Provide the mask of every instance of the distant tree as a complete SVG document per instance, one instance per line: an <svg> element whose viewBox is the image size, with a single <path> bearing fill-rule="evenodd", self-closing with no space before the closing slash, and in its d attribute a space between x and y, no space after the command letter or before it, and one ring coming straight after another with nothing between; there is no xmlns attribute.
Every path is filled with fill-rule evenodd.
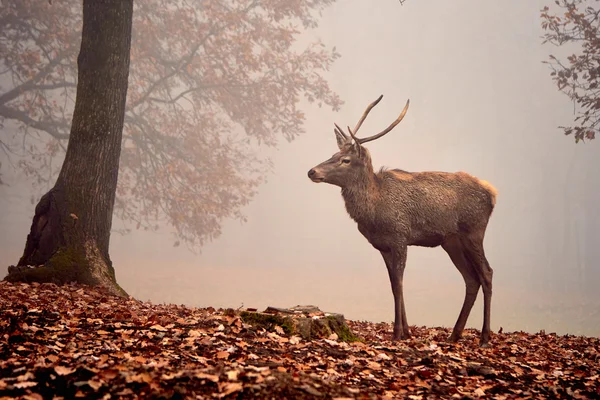
<svg viewBox="0 0 600 400"><path fill-rule="evenodd" d="M566 135L573 135L576 142L594 139L600 127L600 6L597 1L585 0L555 0L557 11L553 11L548 6L541 9L542 27L545 31L544 38L544 43L548 42L574 52L563 59L552 55L547 63L552 67L551 75L560 90L569 96L578 108L573 126L561 127Z"/></svg>
<svg viewBox="0 0 600 400"><path fill-rule="evenodd" d="M338 110L342 102L331 90L322 75L340 55L319 42L299 44L298 39L301 29L316 27L320 12L335 0L214 0L194 1L137 0L134 5L131 63L115 214L125 225L125 232L132 228L154 230L162 223L170 225L176 233L175 241L196 247L219 235L222 218L245 219L240 208L249 202L270 167L269 160L257 151L257 145L276 146L283 137L290 141L303 132L304 114L298 107L302 98ZM69 125L77 81L76 60L81 28L81 5L75 1L53 1L50 6L47 0L3 0L0 14L0 128L4 127L0 145L15 167L32 178L38 189L53 181L69 137Z"/></svg>
<svg viewBox="0 0 600 400"><path fill-rule="evenodd" d="M23 255L16 268L11 267L6 279L12 281L50 281L60 283L74 281L104 287L114 293L123 294L116 282L108 251L117 181L129 72L133 0L84 0L82 37L78 61L78 80L75 105L66 154L57 180L53 188L43 196L37 205ZM29 86L49 86L46 80L41 79ZM34 79L36 75L28 75L29 79ZM39 268L27 268L30 264Z"/></svg>

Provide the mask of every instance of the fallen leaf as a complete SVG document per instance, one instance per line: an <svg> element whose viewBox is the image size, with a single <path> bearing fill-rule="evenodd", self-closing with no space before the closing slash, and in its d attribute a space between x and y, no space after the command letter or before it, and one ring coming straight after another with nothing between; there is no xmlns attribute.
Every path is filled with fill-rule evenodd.
<svg viewBox="0 0 600 400"><path fill-rule="evenodd" d="M143 382L148 383L152 382L152 377L147 373L139 373L141 374L136 374L127 376L126 379L127 382L136 382L141 383Z"/></svg>
<svg viewBox="0 0 600 400"><path fill-rule="evenodd" d="M16 380L20 382L25 381L31 380L35 378L35 376L32 372L28 371L26 373L17 377Z"/></svg>
<svg viewBox="0 0 600 400"><path fill-rule="evenodd" d="M147 359L145 357L141 356L137 356L133 358L134 360L135 361L141 364L145 364L147 361Z"/></svg>
<svg viewBox="0 0 600 400"><path fill-rule="evenodd" d="M164 332L168 331L168 329L160 325L156 324L151 326L150 329L158 331Z"/></svg>
<svg viewBox="0 0 600 400"><path fill-rule="evenodd" d="M23 382L15 382L13 386L19 389L23 389L36 386L39 383L30 381L25 381Z"/></svg>
<svg viewBox="0 0 600 400"><path fill-rule="evenodd" d="M227 396L235 392L243 390L243 388L242 384L238 383L228 383L224 385L223 390L217 397L222 398Z"/></svg>
<svg viewBox="0 0 600 400"><path fill-rule="evenodd" d="M199 379L205 379L217 383L215 382L219 382L219 378L217 375L213 375L200 372L195 374L195 377Z"/></svg>
<svg viewBox="0 0 600 400"><path fill-rule="evenodd" d="M24 395L23 398L25 400L43 400L43 396L37 393L32 393L30 394Z"/></svg>
<svg viewBox="0 0 600 400"><path fill-rule="evenodd" d="M51 363L54 363L58 361L59 359L59 357L55 355L51 354L46 357Z"/></svg>
<svg viewBox="0 0 600 400"><path fill-rule="evenodd" d="M239 376L240 371L236 370L229 370L231 371L227 371L226 374L228 378L228 380L232 381L236 381L238 378L238 374Z"/></svg>
<svg viewBox="0 0 600 400"><path fill-rule="evenodd" d="M117 371L113 370L104 370L100 372L99 375L103 380L108 381L113 379L117 377L119 374Z"/></svg>
<svg viewBox="0 0 600 400"><path fill-rule="evenodd" d="M60 376L63 376L71 374L76 371L75 370L75 369L58 365L54 367L54 371Z"/></svg>
<svg viewBox="0 0 600 400"><path fill-rule="evenodd" d="M102 383L98 381L90 380L89 382L88 380L88 384L94 391L98 391L102 386Z"/></svg>
<svg viewBox="0 0 600 400"><path fill-rule="evenodd" d="M301 386L300 385L300 389L313 396L320 397L324 395L315 388L310 385L306 384L305 384Z"/></svg>

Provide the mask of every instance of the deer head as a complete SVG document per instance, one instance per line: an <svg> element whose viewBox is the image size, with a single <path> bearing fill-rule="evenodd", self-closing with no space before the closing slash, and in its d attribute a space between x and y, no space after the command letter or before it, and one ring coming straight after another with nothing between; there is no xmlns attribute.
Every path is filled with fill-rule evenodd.
<svg viewBox="0 0 600 400"><path fill-rule="evenodd" d="M404 117L407 111L409 104L409 99L398 118L389 126L378 134L364 138L358 138L355 136L372 108L380 102L383 96L382 95L369 105L353 130L347 127L350 136L346 135L340 127L336 124L334 130L338 146L340 151L336 153L329 159L309 170L308 177L314 182L318 183L323 182L335 185L344 188L361 179L365 173L372 173L373 169L370 155L367 149L361 145L365 143L380 138L392 130Z"/></svg>

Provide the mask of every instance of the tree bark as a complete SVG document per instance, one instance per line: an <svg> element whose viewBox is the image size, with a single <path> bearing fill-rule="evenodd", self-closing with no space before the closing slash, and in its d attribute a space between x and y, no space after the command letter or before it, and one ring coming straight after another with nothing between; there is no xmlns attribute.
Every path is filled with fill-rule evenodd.
<svg viewBox="0 0 600 400"><path fill-rule="evenodd" d="M78 79L76 100L68 146L64 162L54 187L42 197L36 208L30 232L27 238L24 252L16 267L9 268L9 273L5 279L11 281L32 281L62 283L75 282L104 287L113 294L127 295L118 285L108 251L117 183L126 98L128 86L133 0L84 0L82 40L78 61Z"/></svg>

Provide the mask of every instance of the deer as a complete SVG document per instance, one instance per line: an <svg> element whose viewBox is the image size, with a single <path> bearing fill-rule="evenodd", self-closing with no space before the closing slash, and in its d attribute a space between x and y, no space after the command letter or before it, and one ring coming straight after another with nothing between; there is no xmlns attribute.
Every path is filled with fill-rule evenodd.
<svg viewBox="0 0 600 400"><path fill-rule="evenodd" d="M334 131L339 151L328 159L308 171L308 176L314 183L325 183L340 187L347 213L357 224L359 231L382 256L387 268L394 299L394 319L392 341L404 340L411 337L407 320L403 292L403 279L409 245L432 248L441 246L463 277L466 289L463 305L448 342L455 343L461 338L468 318L481 286L484 300L483 324L479 343L481 347L489 347L493 271L485 255L483 243L487 225L496 203L497 191L490 183L464 172L410 172L400 169L381 168L378 172L374 171L371 156L364 144L379 139L388 133L402 121L408 110L410 99L396 120L380 133L359 139L356 135L368 114L382 99L382 94L367 107L353 130L347 127L349 136L334 122Z"/></svg>

